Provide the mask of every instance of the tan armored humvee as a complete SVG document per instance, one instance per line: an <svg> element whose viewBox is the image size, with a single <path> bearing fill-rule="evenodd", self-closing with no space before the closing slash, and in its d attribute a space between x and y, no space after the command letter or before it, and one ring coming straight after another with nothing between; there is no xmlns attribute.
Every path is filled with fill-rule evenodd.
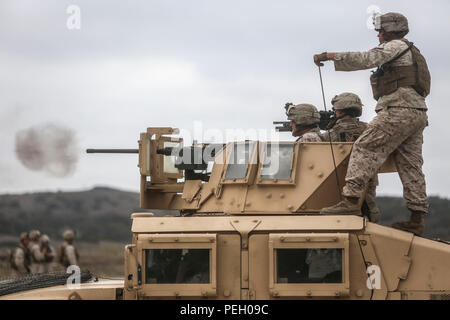
<svg viewBox="0 0 450 320"><path fill-rule="evenodd" d="M324 216L319 214L320 209L339 202L352 143L331 143L265 142L250 141L229 143L225 145L197 145L182 148L182 140L170 137L176 131L171 128L148 128L139 139L139 165L141 177L140 208L149 209L180 210L180 216L155 217L150 213L136 213L132 215L132 243L124 248L124 281L97 282L81 284L78 289L60 286L22 292L1 297L7 299L354 299L448 299L450 292L450 248L448 244L419 237L412 234L369 222L365 216ZM380 173L395 171L395 165L389 161L380 169ZM213 167L208 166L207 155L211 156Z"/></svg>

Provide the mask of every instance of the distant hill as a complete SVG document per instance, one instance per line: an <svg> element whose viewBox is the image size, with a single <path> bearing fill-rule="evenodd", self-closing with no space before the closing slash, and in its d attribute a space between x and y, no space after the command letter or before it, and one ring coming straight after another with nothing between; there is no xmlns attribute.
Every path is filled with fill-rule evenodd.
<svg viewBox="0 0 450 320"><path fill-rule="evenodd" d="M116 241L131 241L131 222L130 215L134 212L150 211L139 208L139 194L101 187L97 187L91 190L79 192L36 193L16 195L0 195L0 234L17 236L24 231L35 229L47 234L53 239L61 239L61 234L67 227L76 231L78 239L86 241L111 240ZM161 214L161 210L150 210L157 215Z"/></svg>
<svg viewBox="0 0 450 320"><path fill-rule="evenodd" d="M17 237L23 231L34 229L38 229L43 233L47 233L52 239L60 240L62 231L67 228L73 228L77 233L77 239L95 242L101 240L107 240L127 242L131 241L131 222L130 217L131 213L139 211L150 211L158 215L167 214L160 210L143 210L139 208L139 194L107 188L95 188L88 191L78 192L35 193L16 195L0 195L0 235ZM426 219L425 236L429 238L438 238L450 240L450 200L437 197L430 197L430 214ZM394 197L377 197L376 201L381 211L381 224L388 225L395 221L401 221L409 218L409 213L405 206L404 198ZM175 214L172 210L171 214Z"/></svg>
<svg viewBox="0 0 450 320"><path fill-rule="evenodd" d="M432 239L437 238L445 240L450 240L450 200L448 199L433 196L428 198L429 202L429 213L425 218L425 224L424 237ZM377 197L376 202L380 210L381 214L380 224L390 226L393 222L400 221L409 220L410 214L406 207L406 203L404 199L400 197Z"/></svg>

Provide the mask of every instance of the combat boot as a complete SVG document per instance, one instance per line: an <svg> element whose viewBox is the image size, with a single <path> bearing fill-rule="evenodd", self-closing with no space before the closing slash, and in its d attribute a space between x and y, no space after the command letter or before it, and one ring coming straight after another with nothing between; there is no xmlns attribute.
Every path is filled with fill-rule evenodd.
<svg viewBox="0 0 450 320"><path fill-rule="evenodd" d="M419 211L411 211L411 216L410 221L398 222L394 223L391 225L393 228L413 233L418 236L422 236L424 229L424 213Z"/></svg>
<svg viewBox="0 0 450 320"><path fill-rule="evenodd" d="M321 210L320 214L327 215L356 215L360 216L362 215L360 206L359 206L358 202L359 198L353 197L344 197L344 199L340 202L333 206L324 208Z"/></svg>
<svg viewBox="0 0 450 320"><path fill-rule="evenodd" d="M368 218L370 222L376 223L379 221L380 213L378 208L373 200L369 200L367 196L361 208L362 215Z"/></svg>

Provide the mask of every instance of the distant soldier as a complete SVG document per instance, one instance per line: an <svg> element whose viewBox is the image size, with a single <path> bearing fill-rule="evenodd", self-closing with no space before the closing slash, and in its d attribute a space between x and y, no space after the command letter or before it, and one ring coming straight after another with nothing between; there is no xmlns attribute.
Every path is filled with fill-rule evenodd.
<svg viewBox="0 0 450 320"><path fill-rule="evenodd" d="M33 230L29 232L29 236L30 240L29 247L31 259L31 263L30 270L32 274L36 274L41 272L42 267L41 265L44 261L44 256L41 251L40 244L40 235L41 237L40 231L36 230Z"/></svg>
<svg viewBox="0 0 450 320"><path fill-rule="evenodd" d="M10 259L11 267L14 271L15 276L20 277L26 275L30 273L31 258L29 248L28 249L29 241L28 232L23 232L20 236L20 242L19 247L15 248L11 253Z"/></svg>
<svg viewBox="0 0 450 320"><path fill-rule="evenodd" d="M78 250L74 247L73 243L74 239L75 236L73 231L71 230L66 230L63 234L64 243L60 246L58 255L59 257L59 262L66 268L70 266L71 265L78 265L79 257Z"/></svg>
<svg viewBox="0 0 450 320"><path fill-rule="evenodd" d="M319 123L320 121L320 114L315 106L311 104L300 104L296 105L290 104L286 104L286 114L291 121L292 135L295 137L299 137L296 141L303 142L322 142L320 135Z"/></svg>
<svg viewBox="0 0 450 320"><path fill-rule="evenodd" d="M44 260L41 264L41 268L40 273L48 273L53 271L52 264L53 261L55 256L55 252L54 248L50 245L50 238L46 235L45 234L40 237L40 246L41 252L44 256Z"/></svg>
<svg viewBox="0 0 450 320"><path fill-rule="evenodd" d="M331 102L334 110L336 119L334 123L329 123L332 127L321 136L324 141L329 141L331 136L331 142L339 141L344 142L355 142L365 130L367 126L367 123L360 121L358 117L362 115L362 107L363 105L358 95L351 93L345 92L334 97ZM368 188L362 210L364 215L368 216L371 222L378 222L379 218L379 211L375 203L376 187L378 184L378 178L376 174L368 183Z"/></svg>

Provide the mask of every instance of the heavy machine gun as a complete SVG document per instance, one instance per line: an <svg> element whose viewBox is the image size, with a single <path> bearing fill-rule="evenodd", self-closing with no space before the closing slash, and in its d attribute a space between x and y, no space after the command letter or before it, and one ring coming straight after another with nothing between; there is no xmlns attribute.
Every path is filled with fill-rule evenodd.
<svg viewBox="0 0 450 320"><path fill-rule="evenodd" d="M156 154L175 158L174 159L173 164L176 169L180 170L184 170L184 176L185 180L201 180L206 182L209 181L210 173L207 172L208 166L208 162L213 161L217 152L223 148L224 144L198 144L194 143L192 146L186 147L165 147L156 149ZM102 153L125 154L139 154L139 149L87 149L86 153Z"/></svg>

